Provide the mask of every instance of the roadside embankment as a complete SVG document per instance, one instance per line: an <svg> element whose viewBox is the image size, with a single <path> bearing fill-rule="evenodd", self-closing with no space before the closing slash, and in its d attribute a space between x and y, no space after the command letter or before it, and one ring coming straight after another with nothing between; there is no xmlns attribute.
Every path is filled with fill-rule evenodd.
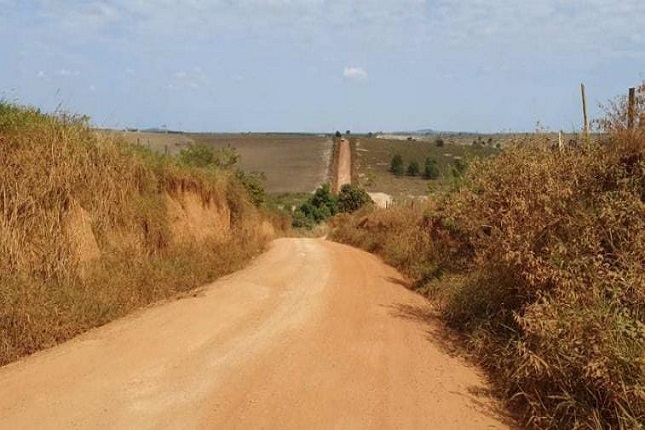
<svg viewBox="0 0 645 430"><path fill-rule="evenodd" d="M121 141L117 137L93 131L82 118L45 115L36 110L0 103L0 365L68 339L88 329L105 323L149 303L185 292L238 268L260 251L273 233L273 227L252 203L242 181L229 169L198 168Z"/></svg>
<svg viewBox="0 0 645 430"><path fill-rule="evenodd" d="M529 145L505 149L498 157L473 163L466 177L451 190L434 196L425 207L396 208L339 216L331 220L330 238L375 252L412 278L417 289L432 299L446 324L464 336L467 349L488 370L499 394L522 413L526 425L539 428L641 428L645 415L645 123L639 130L609 129L607 141L555 150Z"/></svg>

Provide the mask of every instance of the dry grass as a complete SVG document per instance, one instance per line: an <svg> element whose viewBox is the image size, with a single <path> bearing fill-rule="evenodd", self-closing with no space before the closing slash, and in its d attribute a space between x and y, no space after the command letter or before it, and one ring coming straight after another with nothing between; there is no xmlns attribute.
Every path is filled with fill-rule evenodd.
<svg viewBox="0 0 645 430"><path fill-rule="evenodd" d="M500 152L494 146L486 145L476 147L454 143L447 143L443 146L437 146L434 140L424 141L391 140L376 138L357 138L355 147L353 152L355 172L358 185L370 192L384 192L399 200L404 200L414 196L424 196L428 194L429 187L434 189L448 185L452 182L451 171L457 160L469 161L478 157L485 158L494 155ZM412 161L417 161L423 173L426 157L436 160L441 177L437 180L426 180L420 177L396 176L389 171L391 159L396 154L400 154L403 158L405 166Z"/></svg>
<svg viewBox="0 0 645 430"><path fill-rule="evenodd" d="M257 233L262 217L250 202L243 187L231 172L212 169L196 169L139 147L127 145L113 136L93 131L78 118L46 116L35 110L0 103L0 365L69 338L85 330L125 314L135 308L195 287L238 267L262 248L264 238ZM200 196L203 202L213 201L231 208L232 240L227 242L179 243L173 239L163 195L192 191ZM80 205L91 221L89 237L96 240L101 255L100 259L88 259L81 255L69 233L71 213Z"/></svg>
<svg viewBox="0 0 645 430"><path fill-rule="evenodd" d="M557 151L539 145L508 148L498 157L473 163L464 183L434 199L427 208L385 210L336 220L332 237L378 252L417 281L417 286L436 300L447 324L466 336L469 349L490 373L499 393L520 411L527 425L538 428L641 428L645 418L645 128L626 130L620 126L611 128L605 141Z"/></svg>

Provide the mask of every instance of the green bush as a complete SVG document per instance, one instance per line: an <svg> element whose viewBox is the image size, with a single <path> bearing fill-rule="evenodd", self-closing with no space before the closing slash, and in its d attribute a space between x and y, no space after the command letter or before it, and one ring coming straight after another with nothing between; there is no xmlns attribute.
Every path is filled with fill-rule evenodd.
<svg viewBox="0 0 645 430"><path fill-rule="evenodd" d="M468 165L465 161L461 159L456 159L452 167L451 172L453 176L453 177L458 178L462 177L468 168Z"/></svg>
<svg viewBox="0 0 645 430"><path fill-rule="evenodd" d="M239 160L239 155L234 148L225 148L217 149L210 145L203 143L197 143L189 145L180 152L179 159L184 163L189 166L202 168L211 167L226 169L231 168L236 165Z"/></svg>
<svg viewBox="0 0 645 430"><path fill-rule="evenodd" d="M364 189L348 184L344 184L338 196L338 208L339 212L350 213L354 212L367 205L373 203L368 193Z"/></svg>
<svg viewBox="0 0 645 430"><path fill-rule="evenodd" d="M390 165L390 172L394 174L399 176L404 174L405 170L403 160L401 155L400 154L396 154L392 157Z"/></svg>
<svg viewBox="0 0 645 430"><path fill-rule="evenodd" d="M310 228L319 223L338 213L338 199L331 192L329 184L322 184L308 200L297 208L293 217L293 227L298 228Z"/></svg>
<svg viewBox="0 0 645 430"><path fill-rule="evenodd" d="M426 179L430 179L434 180L439 178L440 174L437 164L436 160L430 158L426 158L425 162L425 166L423 176Z"/></svg>
<svg viewBox="0 0 645 430"><path fill-rule="evenodd" d="M419 164L417 161L411 161L408 165L407 169L406 170L406 174L409 176L418 176L420 171Z"/></svg>

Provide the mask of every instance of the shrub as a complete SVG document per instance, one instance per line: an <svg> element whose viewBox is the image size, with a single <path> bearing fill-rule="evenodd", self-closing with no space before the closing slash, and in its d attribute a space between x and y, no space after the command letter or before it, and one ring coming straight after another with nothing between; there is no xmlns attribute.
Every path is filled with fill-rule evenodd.
<svg viewBox="0 0 645 430"><path fill-rule="evenodd" d="M420 171L419 167L419 163L416 161L411 161L408 165L407 169L406 170L406 174L409 176L418 176Z"/></svg>
<svg viewBox="0 0 645 430"><path fill-rule="evenodd" d="M424 171L423 176L426 179L438 179L440 174L439 171L436 160L430 158L426 158Z"/></svg>
<svg viewBox="0 0 645 430"><path fill-rule="evenodd" d="M439 147L443 147L445 143L443 139L441 138L437 138L435 141L436 146Z"/></svg>
<svg viewBox="0 0 645 430"><path fill-rule="evenodd" d="M236 165L239 160L239 155L234 148L225 148L217 149L212 146L205 143L198 143L189 145L182 150L179 155L179 159L186 164L190 166L203 168L212 167L224 169L228 169Z"/></svg>
<svg viewBox="0 0 645 430"><path fill-rule="evenodd" d="M266 178L264 174L260 172L256 172L246 173L238 169L236 172L235 177L244 188L249 197L251 202L258 208L264 205L266 201L266 192L264 186L264 182Z"/></svg>
<svg viewBox="0 0 645 430"><path fill-rule="evenodd" d="M338 196L338 206L339 212L350 213L354 212L369 204L373 203L368 193L364 189L348 184L344 184Z"/></svg>
<svg viewBox="0 0 645 430"><path fill-rule="evenodd" d="M405 171L403 160L401 155L400 154L396 154L392 157L390 165L390 172L394 174L400 176L401 174L402 176Z"/></svg>
<svg viewBox="0 0 645 430"><path fill-rule="evenodd" d="M329 184L322 184L308 200L297 208L294 214L293 221L293 227L298 228L310 228L319 223L338 213L338 199L331 192Z"/></svg>
<svg viewBox="0 0 645 430"><path fill-rule="evenodd" d="M453 176L453 177L458 178L462 177L468 168L468 165L465 161L461 159L456 159L452 167L451 172Z"/></svg>

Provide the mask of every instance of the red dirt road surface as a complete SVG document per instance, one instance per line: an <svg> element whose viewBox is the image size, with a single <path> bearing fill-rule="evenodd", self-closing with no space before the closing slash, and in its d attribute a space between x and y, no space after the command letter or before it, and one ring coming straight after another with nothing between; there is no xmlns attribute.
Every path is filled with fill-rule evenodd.
<svg viewBox="0 0 645 430"><path fill-rule="evenodd" d="M192 297L154 306L85 334L69 342L0 369L0 429L180 428L246 429L507 429L504 419L496 411L496 403L484 395L487 389L479 373L460 359L447 354L441 346L441 328L421 317L429 306L423 298L406 289L399 274L370 254L342 245L315 239L279 239L247 268L211 284Z"/></svg>
<svg viewBox="0 0 645 430"><path fill-rule="evenodd" d="M349 141L346 139L341 139L339 144L337 174L336 183L336 187L335 192L339 192L343 185L347 184L351 184L351 153Z"/></svg>

